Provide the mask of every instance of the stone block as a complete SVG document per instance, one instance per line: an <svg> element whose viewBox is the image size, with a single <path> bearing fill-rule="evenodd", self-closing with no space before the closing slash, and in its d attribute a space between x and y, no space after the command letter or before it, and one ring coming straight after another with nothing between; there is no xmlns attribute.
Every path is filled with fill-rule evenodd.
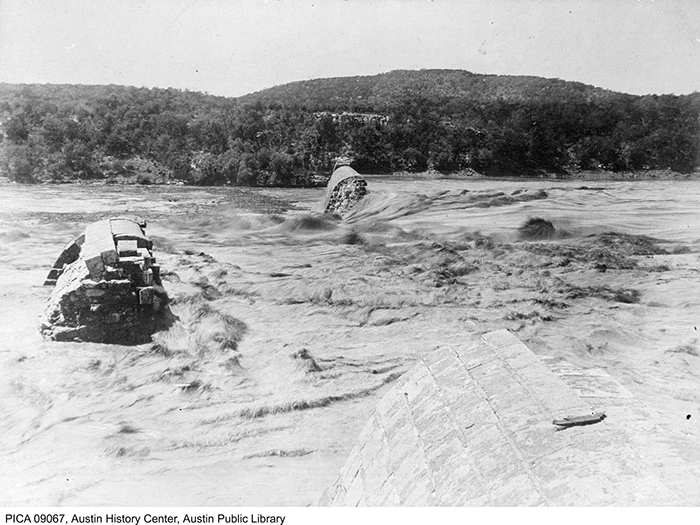
<svg viewBox="0 0 700 525"><path fill-rule="evenodd" d="M86 228L85 241L82 248L85 259L92 259L98 256L102 259L103 264L107 265L116 263L118 259L116 248L112 234L109 220L105 220L89 224Z"/></svg>
<svg viewBox="0 0 700 525"><path fill-rule="evenodd" d="M536 506L544 500L542 495L529 477L524 473L509 477L505 482L500 484L490 492L490 496L494 505L499 506Z"/></svg>
<svg viewBox="0 0 700 525"><path fill-rule="evenodd" d="M144 287L138 289L139 304L144 305L149 305L153 304L154 298L154 291L153 287Z"/></svg>
<svg viewBox="0 0 700 525"><path fill-rule="evenodd" d="M110 266L106 266L102 277L106 280L113 280L122 279L124 276L124 270L121 268L117 268Z"/></svg>
<svg viewBox="0 0 700 525"><path fill-rule="evenodd" d="M105 265L102 259L101 254L96 254L90 257L86 257L84 260L84 263L87 268L90 275L96 278L100 278L104 275L105 269Z"/></svg>
<svg viewBox="0 0 700 525"><path fill-rule="evenodd" d="M85 291L85 296L89 297L90 298L95 298L103 296L105 293L105 291L101 289L97 288L87 288Z"/></svg>
<svg viewBox="0 0 700 525"><path fill-rule="evenodd" d="M139 277L140 277L141 284L145 286L152 286L154 283L154 275L153 271L149 268L142 272Z"/></svg>
<svg viewBox="0 0 700 525"><path fill-rule="evenodd" d="M130 257L139 255L138 250L138 245L136 240L118 240L116 243L117 250L120 258L123 257Z"/></svg>
<svg viewBox="0 0 700 525"><path fill-rule="evenodd" d="M128 240L136 241L139 248L152 248L152 243L144 233L139 223L133 220L125 218L110 219L110 226L111 232L115 240L119 241Z"/></svg>
<svg viewBox="0 0 700 525"><path fill-rule="evenodd" d="M127 279L115 279L111 280L105 280L100 282L97 287L108 291L109 293L114 294L121 295L130 293L132 290L132 282Z"/></svg>
<svg viewBox="0 0 700 525"><path fill-rule="evenodd" d="M139 255L134 256L122 257L119 260L119 267L125 267L130 265L134 265L143 267L144 262L144 258Z"/></svg>

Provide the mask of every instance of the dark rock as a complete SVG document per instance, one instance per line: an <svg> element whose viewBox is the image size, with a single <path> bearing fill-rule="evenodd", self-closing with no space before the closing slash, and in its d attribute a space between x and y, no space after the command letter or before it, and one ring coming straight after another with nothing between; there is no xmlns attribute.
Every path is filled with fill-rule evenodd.
<svg viewBox="0 0 700 525"><path fill-rule="evenodd" d="M529 218L519 229L519 234L520 238L529 240L534 239L545 239L552 238L557 231L551 222L541 218Z"/></svg>

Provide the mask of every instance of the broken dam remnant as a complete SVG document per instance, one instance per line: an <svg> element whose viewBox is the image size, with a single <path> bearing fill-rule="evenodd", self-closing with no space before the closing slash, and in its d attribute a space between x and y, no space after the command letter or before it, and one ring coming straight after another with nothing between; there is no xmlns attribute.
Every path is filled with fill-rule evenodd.
<svg viewBox="0 0 700 525"><path fill-rule="evenodd" d="M41 324L41 333L48 339L60 341L85 341L124 344L140 344L150 341L152 333L170 326L173 317L167 306L168 299L160 278L160 270L152 253L152 242L145 234L145 222L137 218L120 217L98 221L87 226L84 234L67 245L55 263L44 284L55 286L49 298Z"/></svg>
<svg viewBox="0 0 700 525"><path fill-rule="evenodd" d="M340 506L566 506L697 505L700 500L700 444L694 436L642 402L604 370L579 368L557 357L537 356L507 330L485 334L478 342L454 348L442 348L423 355L417 364L381 399L334 484L323 494L319 505Z"/></svg>
<svg viewBox="0 0 700 525"><path fill-rule="evenodd" d="M367 182L359 173L349 166L341 166L334 171L327 185L326 193L324 201L324 212L329 213L337 213L342 216L349 211L360 201L367 195Z"/></svg>

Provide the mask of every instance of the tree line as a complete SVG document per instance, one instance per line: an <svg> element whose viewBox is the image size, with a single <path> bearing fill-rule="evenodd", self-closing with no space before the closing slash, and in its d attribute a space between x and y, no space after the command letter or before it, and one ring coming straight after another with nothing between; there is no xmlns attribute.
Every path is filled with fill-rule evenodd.
<svg viewBox="0 0 700 525"><path fill-rule="evenodd" d="M547 91L546 79L537 79L537 96L528 96L528 82L517 76L510 86L507 77L496 77L501 96L493 96L494 85L469 78L469 95L455 95L455 86L438 82L440 89L415 89L408 71L388 85L385 77L379 87L363 85L363 94L358 94L357 81L344 97L341 78L333 84L296 83L237 99L180 90L103 86L0 85L0 170L12 180L25 183L88 180L155 182L180 181L193 185L310 186L329 176L337 157L350 158L358 172L418 172L431 169L446 173L469 169L488 175L531 175L588 170L614 171L664 169L690 173L700 161L699 96L648 95L642 97L602 91L583 92L580 84L556 81L556 90ZM423 86L432 83L423 71ZM486 96L476 96L479 85Z"/></svg>

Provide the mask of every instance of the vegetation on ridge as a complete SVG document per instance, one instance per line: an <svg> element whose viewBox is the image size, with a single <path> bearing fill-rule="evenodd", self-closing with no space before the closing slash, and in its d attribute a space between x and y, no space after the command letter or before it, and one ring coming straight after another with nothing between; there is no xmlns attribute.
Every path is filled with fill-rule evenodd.
<svg viewBox="0 0 700 525"><path fill-rule="evenodd" d="M396 71L374 76L323 79L292 83L233 99L171 89L153 89L113 86L33 85L0 84L0 171L17 182L92 180L136 180L147 183L177 180L192 184L227 184L247 186L304 186L329 175L336 157L350 157L359 171L373 172L437 170L444 173L470 169L489 175L530 175L592 169L614 171L660 169L689 172L698 165L700 138L700 97L665 95L635 96L612 92L579 83L533 77L478 75L463 70Z"/></svg>

